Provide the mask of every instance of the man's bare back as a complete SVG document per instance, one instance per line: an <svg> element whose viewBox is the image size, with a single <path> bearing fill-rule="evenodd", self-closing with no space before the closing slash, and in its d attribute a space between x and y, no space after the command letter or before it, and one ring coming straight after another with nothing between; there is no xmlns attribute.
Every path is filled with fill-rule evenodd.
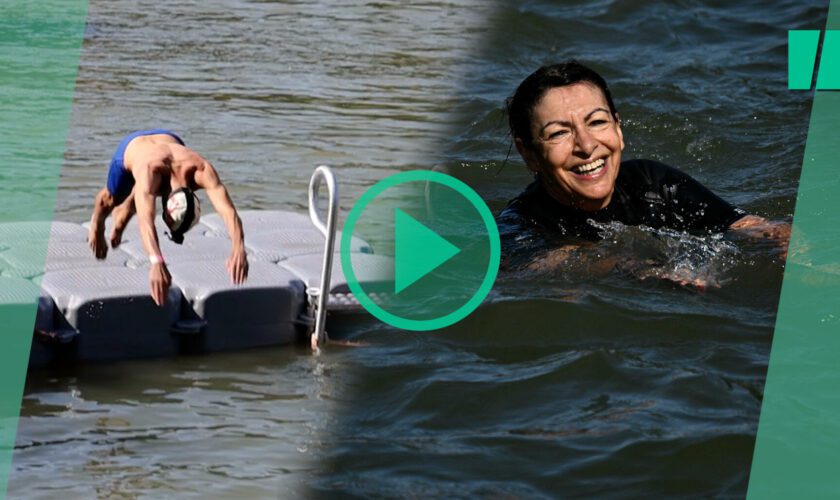
<svg viewBox="0 0 840 500"><path fill-rule="evenodd" d="M185 186L195 190L200 188L195 181L196 173L203 170L207 162L203 157L193 150L181 144L172 136L164 134L151 135L138 137L129 142L124 154L125 169L132 173L135 164L140 168L146 168L152 166L160 170L161 175L166 177L170 182L170 190L174 190L173 186Z"/></svg>
<svg viewBox="0 0 840 500"><path fill-rule="evenodd" d="M164 304L171 279L161 252L154 223L155 212L154 199L159 196L165 199L172 193L183 188L191 190L205 189L208 197L225 224L232 242L232 252L225 265L233 282L239 284L247 278L248 266L241 221L225 187L221 182L212 164L195 151L186 146L174 133L161 129L131 133L120 143L111 164L107 185L96 197L88 239L94 255L100 260L107 256L107 245L104 235L104 221L113 211L114 223L110 238L111 246L115 248L120 244L124 229L133 215L137 213L141 239L150 259L150 286L152 298L159 305Z"/></svg>

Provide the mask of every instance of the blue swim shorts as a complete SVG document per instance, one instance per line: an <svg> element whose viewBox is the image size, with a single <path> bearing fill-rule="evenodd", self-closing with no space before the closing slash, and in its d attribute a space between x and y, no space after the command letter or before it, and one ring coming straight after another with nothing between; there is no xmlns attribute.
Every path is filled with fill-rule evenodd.
<svg viewBox="0 0 840 500"><path fill-rule="evenodd" d="M182 145L185 145L181 138L171 131L164 129L151 129L131 133L121 140L113 157L108 171L107 188L113 198L116 205L121 204L130 194L135 182L132 174L125 169L124 160L124 153L129 143L135 138L142 136L162 134L170 135Z"/></svg>

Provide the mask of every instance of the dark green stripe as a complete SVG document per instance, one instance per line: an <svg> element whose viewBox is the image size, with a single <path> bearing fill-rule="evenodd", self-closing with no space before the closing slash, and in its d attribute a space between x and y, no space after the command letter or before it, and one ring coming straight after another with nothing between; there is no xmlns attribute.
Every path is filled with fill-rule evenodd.
<svg viewBox="0 0 840 500"><path fill-rule="evenodd" d="M747 498L836 498L840 493L840 397L840 216L840 177L837 160L840 143L840 92L816 90L814 99L794 218L794 230L785 272ZM840 27L840 11L837 0L830 1L827 29ZM829 61L824 47L818 67L818 82L830 64L837 65L840 60Z"/></svg>
<svg viewBox="0 0 840 500"><path fill-rule="evenodd" d="M17 221L52 220L56 190L63 156L88 5L87 0L4 0L0 5L0 198L3 208L0 212L0 223ZM35 286L16 297L0 298L0 321L3 343L0 353L0 477L0 493L5 497L32 335L37 297ZM42 250L33 253L31 265L43 269L48 233L46 225L34 240ZM6 242L0 241L0 252Z"/></svg>

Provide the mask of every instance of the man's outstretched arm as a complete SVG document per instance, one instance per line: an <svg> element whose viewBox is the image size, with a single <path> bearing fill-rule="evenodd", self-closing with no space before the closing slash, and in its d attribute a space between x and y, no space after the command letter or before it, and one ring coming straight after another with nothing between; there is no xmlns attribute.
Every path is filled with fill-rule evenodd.
<svg viewBox="0 0 840 500"><path fill-rule="evenodd" d="M231 277L232 283L241 284L247 279L249 267L244 242L244 234L241 221L227 190L220 180L214 168L210 163L206 162L202 169L196 172L195 181L198 186L205 189L212 205L223 221L230 237L232 245L231 254L226 263L226 267Z"/></svg>
<svg viewBox="0 0 840 500"><path fill-rule="evenodd" d="M166 168L162 165L139 165L132 169L136 183L134 192L140 236L151 264L149 275L151 296L158 306L162 306L165 302L171 282L171 277L162 256L154 223L155 211L154 205L155 197L153 193L157 192L161 180L160 169Z"/></svg>

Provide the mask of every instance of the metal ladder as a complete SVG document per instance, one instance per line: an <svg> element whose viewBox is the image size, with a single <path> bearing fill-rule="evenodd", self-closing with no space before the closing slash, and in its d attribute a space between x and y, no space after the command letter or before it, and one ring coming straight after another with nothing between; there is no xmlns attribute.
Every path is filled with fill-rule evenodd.
<svg viewBox="0 0 840 500"><path fill-rule="evenodd" d="M315 325L310 335L310 344L314 353L318 354L327 339L325 325L336 234L336 223L339 200L338 187L334 175L328 166L317 166L310 180L309 189L309 213L312 224L325 236L325 244L319 288L308 287L307 291L310 305L314 307ZM319 190L322 183L326 184L329 198L326 224L322 220L318 212L319 198Z"/></svg>

